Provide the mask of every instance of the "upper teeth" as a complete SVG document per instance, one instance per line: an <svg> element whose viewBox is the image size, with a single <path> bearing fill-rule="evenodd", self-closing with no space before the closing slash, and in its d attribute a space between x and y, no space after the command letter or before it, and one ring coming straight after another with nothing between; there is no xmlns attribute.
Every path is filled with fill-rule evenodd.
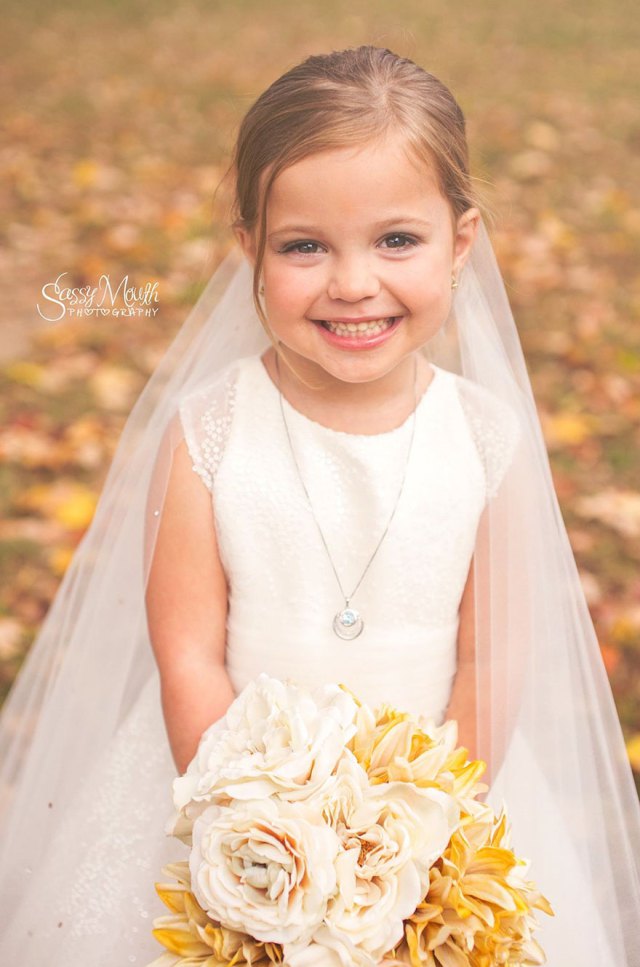
<svg viewBox="0 0 640 967"><path fill-rule="evenodd" d="M390 318L374 320L368 322L354 323L333 322L326 320L325 325L333 332L337 334L344 335L359 333L376 334L383 331L391 326L396 317L390 317Z"/></svg>

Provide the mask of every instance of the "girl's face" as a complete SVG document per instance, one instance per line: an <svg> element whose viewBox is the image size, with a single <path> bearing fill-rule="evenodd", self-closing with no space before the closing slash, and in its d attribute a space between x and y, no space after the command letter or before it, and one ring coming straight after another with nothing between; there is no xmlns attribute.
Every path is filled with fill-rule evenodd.
<svg viewBox="0 0 640 967"><path fill-rule="evenodd" d="M263 302L272 332L287 349L291 364L323 382L360 383L384 378L433 337L447 319L452 299L451 277L459 273L472 245L479 219L477 208L467 211L455 225L450 206L440 190L433 170L414 161L398 139L389 138L354 148L328 150L303 159L281 172L273 183L267 205L267 238L262 271ZM240 229L238 234L246 255L255 264L255 233Z"/></svg>

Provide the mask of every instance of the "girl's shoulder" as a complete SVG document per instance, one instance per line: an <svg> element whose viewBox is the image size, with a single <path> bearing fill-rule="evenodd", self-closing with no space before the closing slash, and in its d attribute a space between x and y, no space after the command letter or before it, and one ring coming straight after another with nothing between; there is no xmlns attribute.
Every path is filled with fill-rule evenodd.
<svg viewBox="0 0 640 967"><path fill-rule="evenodd" d="M178 397L178 407L182 410L186 410L198 401L201 406L217 403L221 397L233 395L242 374L252 369L260 358L259 354L235 358L212 373L205 375L186 390L182 390Z"/></svg>
<svg viewBox="0 0 640 967"><path fill-rule="evenodd" d="M250 356L233 360L215 373L204 378L179 397L176 407L184 437L193 463L193 467L209 490L213 490L214 479L225 452L231 431L238 392L238 386L243 374L254 366L256 357Z"/></svg>
<svg viewBox="0 0 640 967"><path fill-rule="evenodd" d="M457 373L447 371L449 380L456 397L468 433L479 455L485 474L488 500L495 495L506 472L513 460L519 443L523 435L521 419L517 405L519 390L511 388L504 395Z"/></svg>

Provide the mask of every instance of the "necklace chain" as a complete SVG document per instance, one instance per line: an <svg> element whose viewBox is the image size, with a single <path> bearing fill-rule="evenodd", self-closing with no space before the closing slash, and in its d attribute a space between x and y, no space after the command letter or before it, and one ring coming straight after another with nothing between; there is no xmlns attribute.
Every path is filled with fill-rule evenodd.
<svg viewBox="0 0 640 967"><path fill-rule="evenodd" d="M343 586L321 526L314 512L312 500L304 481L296 455L284 410L279 359L277 352L275 358L278 383L280 410L289 446L298 477L307 500L313 518L330 563L345 604L345 610L337 615L334 621L334 629L339 636L347 639L355 637L361 633L364 624L359 614L350 608L350 602L357 592L389 530L393 520L403 492L414 439L418 401L417 386L417 358L415 359L414 382L414 405L412 417L412 427L403 474L398 493L386 526L357 583L350 595L345 594Z"/></svg>

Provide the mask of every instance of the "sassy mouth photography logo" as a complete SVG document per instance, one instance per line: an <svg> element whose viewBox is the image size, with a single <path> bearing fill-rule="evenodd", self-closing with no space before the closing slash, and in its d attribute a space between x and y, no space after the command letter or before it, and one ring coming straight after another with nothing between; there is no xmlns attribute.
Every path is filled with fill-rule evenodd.
<svg viewBox="0 0 640 967"><path fill-rule="evenodd" d="M66 317L95 316L155 316L158 310L158 282L148 282L143 286L130 286L128 275L124 276L114 289L109 274L102 274L96 285L88 285L80 287L71 287L64 284L63 279L69 274L63 271L54 282L45 283L41 290L44 304L37 303L36 307L41 318L48 322L57 322Z"/></svg>

